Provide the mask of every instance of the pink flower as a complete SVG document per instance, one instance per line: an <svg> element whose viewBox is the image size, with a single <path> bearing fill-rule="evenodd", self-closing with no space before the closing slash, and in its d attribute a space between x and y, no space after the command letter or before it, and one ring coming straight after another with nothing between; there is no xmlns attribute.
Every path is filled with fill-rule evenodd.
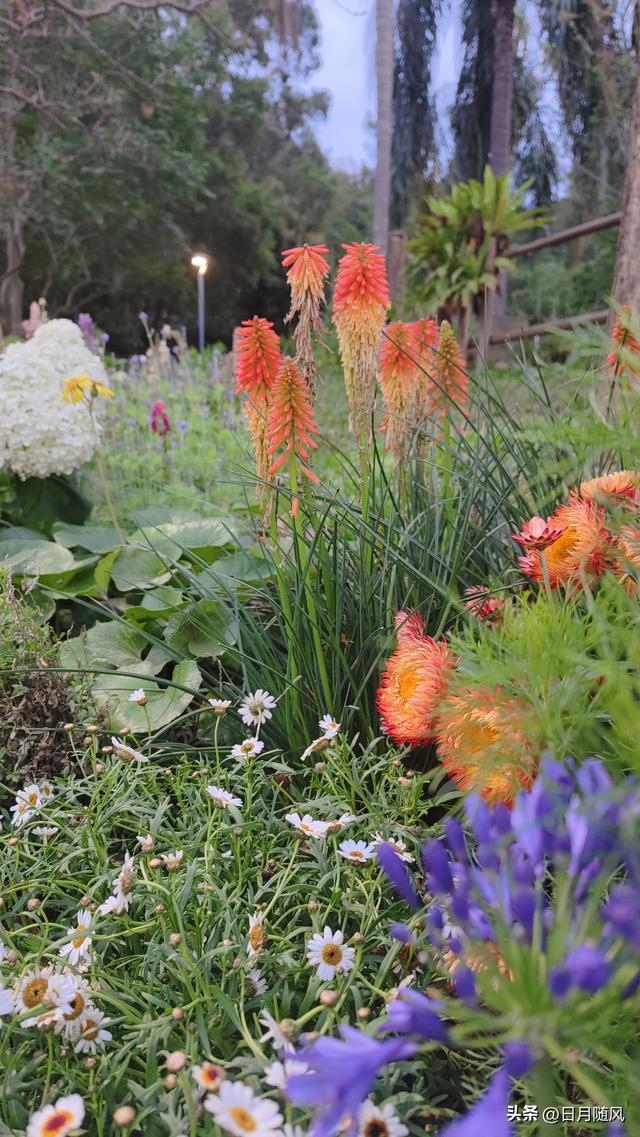
<svg viewBox="0 0 640 1137"><path fill-rule="evenodd" d="M167 404L161 401L157 401L151 409L150 425L153 432L162 436L168 433L171 428L171 424L165 408Z"/></svg>
<svg viewBox="0 0 640 1137"><path fill-rule="evenodd" d="M513 540L526 549L543 549L557 540L563 534L563 527L554 522L553 517L548 517L546 521L542 518L536 515L524 524L520 532L512 535Z"/></svg>

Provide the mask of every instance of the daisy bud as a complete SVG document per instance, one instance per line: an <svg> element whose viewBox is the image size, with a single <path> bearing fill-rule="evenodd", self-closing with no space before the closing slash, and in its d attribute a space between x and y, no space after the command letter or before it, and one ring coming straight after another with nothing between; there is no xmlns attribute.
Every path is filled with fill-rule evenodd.
<svg viewBox="0 0 640 1137"><path fill-rule="evenodd" d="M398 779L398 784L405 787L411 784L411 778L404 776L400 776Z"/></svg>
<svg viewBox="0 0 640 1137"><path fill-rule="evenodd" d="M156 868L160 866L161 862L160 858L156 857L152 857L148 862L150 868Z"/></svg>
<svg viewBox="0 0 640 1137"><path fill-rule="evenodd" d="M100 774L100 773L104 772L104 766L101 762L97 762L95 767L96 773Z"/></svg>
<svg viewBox="0 0 640 1137"><path fill-rule="evenodd" d="M91 898L85 894L81 899L79 903L81 908L85 908L89 906L91 902Z"/></svg>
<svg viewBox="0 0 640 1137"><path fill-rule="evenodd" d="M169 937L169 941L172 947L176 947L180 945L182 938L180 933L172 933Z"/></svg>
<svg viewBox="0 0 640 1137"><path fill-rule="evenodd" d="M359 932L355 932L352 938L353 942L357 942L358 943L363 941L364 937L362 933L358 931Z"/></svg>
<svg viewBox="0 0 640 1137"><path fill-rule="evenodd" d="M335 1005L339 997L339 993L334 990L325 990L320 993L319 998L320 1003L324 1006L330 1007Z"/></svg>
<svg viewBox="0 0 640 1137"><path fill-rule="evenodd" d="M12 966L16 964L18 960L18 954L13 948L6 953L6 960L9 965Z"/></svg>
<svg viewBox="0 0 640 1137"><path fill-rule="evenodd" d="M40 906L41 902L37 897L31 897L27 902L26 906L28 911L32 912L37 910Z"/></svg>
<svg viewBox="0 0 640 1137"><path fill-rule="evenodd" d="M68 1053L68 1048L66 1047L61 1047L60 1052L61 1057L66 1057Z"/></svg>
<svg viewBox="0 0 640 1137"><path fill-rule="evenodd" d="M116 1109L113 1115L113 1120L116 1125L122 1127L128 1126L135 1120L136 1112L132 1106L128 1105L123 1105Z"/></svg>
<svg viewBox="0 0 640 1137"><path fill-rule="evenodd" d="M92 743L92 739L90 735L86 735L83 739L83 744L84 746L88 746Z"/></svg>
<svg viewBox="0 0 640 1137"><path fill-rule="evenodd" d="M186 1055L184 1051L177 1050L168 1054L165 1064L167 1069L170 1073L176 1073L181 1070L182 1070L186 1063Z"/></svg>
<svg viewBox="0 0 640 1137"><path fill-rule="evenodd" d="M170 1090L174 1088L177 1083L177 1079L175 1074L168 1074L164 1080L164 1085L165 1089Z"/></svg>
<svg viewBox="0 0 640 1137"><path fill-rule="evenodd" d="M85 1061L85 1065L87 1069L93 1069L96 1064L96 1059L92 1057L88 1057Z"/></svg>
<svg viewBox="0 0 640 1137"><path fill-rule="evenodd" d="M154 912L157 914L161 914L165 912L165 907L163 904L159 904L154 907Z"/></svg>
<svg viewBox="0 0 640 1137"><path fill-rule="evenodd" d="M15 846L18 842L18 838L14 836L8 839L8 844L12 846Z"/></svg>
<svg viewBox="0 0 640 1137"><path fill-rule="evenodd" d="M394 759L392 765L395 767L401 767L402 763L403 762L399 759Z"/></svg>
<svg viewBox="0 0 640 1137"><path fill-rule="evenodd" d="M74 723L66 723L63 725L63 729L65 732L69 732L74 729Z"/></svg>
<svg viewBox="0 0 640 1137"><path fill-rule="evenodd" d="M179 1021L183 1019L184 1015L184 1010L180 1007L174 1007L171 1012L171 1016L175 1021Z"/></svg>
<svg viewBox="0 0 640 1137"><path fill-rule="evenodd" d="M314 764L314 770L317 772L322 772L325 768L325 763L320 761Z"/></svg>
<svg viewBox="0 0 640 1137"><path fill-rule="evenodd" d="M317 911L319 906L318 904L319 903L314 900L310 900L307 905L308 910L314 912L312 911Z"/></svg>
<svg viewBox="0 0 640 1137"><path fill-rule="evenodd" d="M226 947L226 946L230 946L233 942L230 938L226 938L222 940L222 945Z"/></svg>
<svg viewBox="0 0 640 1137"><path fill-rule="evenodd" d="M365 1007L360 1007L357 1012L357 1016L362 1019L366 1019L370 1016L371 1012L369 1008Z"/></svg>
<svg viewBox="0 0 640 1137"><path fill-rule="evenodd" d="M108 754L113 752L113 747L110 745L106 745L101 747L100 752L104 754Z"/></svg>
<svg viewBox="0 0 640 1137"><path fill-rule="evenodd" d="M98 725L92 724L88 724L85 728L88 733L97 733L99 729Z"/></svg>

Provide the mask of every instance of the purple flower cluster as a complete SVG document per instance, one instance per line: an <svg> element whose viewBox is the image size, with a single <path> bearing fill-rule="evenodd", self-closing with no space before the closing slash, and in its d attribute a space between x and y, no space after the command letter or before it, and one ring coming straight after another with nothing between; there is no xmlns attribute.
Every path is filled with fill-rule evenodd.
<svg viewBox="0 0 640 1137"><path fill-rule="evenodd" d="M591 758L580 766L547 758L531 791L520 794L512 811L501 805L491 809L478 796L467 800L468 832L456 818L446 819L444 837L427 841L422 851L428 893L435 897L421 924L438 957L448 965L458 999L473 1007L480 997L488 1005L497 980L502 990L489 1024L498 1031L498 1015L512 1004L503 1021L502 1063L483 1096L465 1116L445 1127L439 1137L510 1137L513 1131L507 1112L512 1079L525 1077L543 1052L529 1032L531 1008L549 1014L608 988L622 1001L640 988L640 777L614 784L600 761ZM455 1015L455 1001L434 999L409 989L391 1002L379 1033L392 1037L379 1041L349 1028L341 1028L344 1041L321 1039L300 1052L312 1073L289 1079L286 1092L293 1102L318 1107L311 1137L331 1137L344 1115L354 1116L382 1066L410 1056L416 1043L453 1044L450 1022ZM407 868L387 844L378 848L379 861L395 890L415 912L422 907L418 888ZM523 1006L518 1010L518 964L529 958ZM408 926L395 924L391 932L399 942L416 942L418 933ZM512 1037L519 1028L528 1040Z"/></svg>

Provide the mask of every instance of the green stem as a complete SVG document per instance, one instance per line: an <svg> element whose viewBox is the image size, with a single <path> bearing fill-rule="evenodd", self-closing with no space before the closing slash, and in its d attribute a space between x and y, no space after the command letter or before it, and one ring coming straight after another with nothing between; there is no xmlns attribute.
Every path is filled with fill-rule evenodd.
<svg viewBox="0 0 640 1137"><path fill-rule="evenodd" d="M89 411L96 447L95 454L98 471L107 507L109 513L117 535L118 540L121 545L125 545L125 537L118 521L110 491L107 473L98 432L91 403L89 403Z"/></svg>
<svg viewBox="0 0 640 1137"><path fill-rule="evenodd" d="M557 1096L553 1063L547 1055L538 1060L528 1077L528 1081L533 1089L533 1100L538 1107L539 1115L538 1133L539 1137L557 1137L557 1123L550 1120L544 1120L544 1111L550 1107L557 1107Z"/></svg>
<svg viewBox="0 0 640 1137"><path fill-rule="evenodd" d="M291 696L294 714L301 725L303 721L300 694L295 682L299 673L297 665L297 658L294 647L295 633L292 611L286 583L282 569L282 559L278 541L277 524L277 502L276 507L272 510L270 524L277 583L280 602L285 622L287 641L287 678L289 685L288 692Z"/></svg>
<svg viewBox="0 0 640 1137"><path fill-rule="evenodd" d="M327 709L331 708L333 699L331 686L327 669L318 625L317 612L315 601L308 577L309 561L301 530L301 521L298 509L294 507L293 514L294 531L299 565L304 591L307 610L311 625L311 629L317 663ZM297 495L297 474L295 453L291 451L289 466L291 491L295 502Z"/></svg>

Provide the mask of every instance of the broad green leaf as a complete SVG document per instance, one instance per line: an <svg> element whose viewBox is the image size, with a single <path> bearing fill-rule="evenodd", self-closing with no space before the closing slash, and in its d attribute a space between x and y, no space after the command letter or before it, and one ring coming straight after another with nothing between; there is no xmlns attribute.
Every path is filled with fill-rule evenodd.
<svg viewBox="0 0 640 1137"><path fill-rule="evenodd" d="M31 576L41 576L47 574L57 574L66 572L74 565L74 555L67 549L53 542L43 541L30 543L22 539L6 539L0 547L0 565L5 565L18 574L27 574Z"/></svg>
<svg viewBox="0 0 640 1137"><path fill-rule="evenodd" d="M165 560L150 548L146 549L128 546L119 551L113 563L111 574L114 583L119 591L144 590L167 582L171 576L171 572L167 569Z"/></svg>
<svg viewBox="0 0 640 1137"><path fill-rule="evenodd" d="M55 541L68 548L81 548L93 553L105 553L118 547L120 543L113 527L90 525L73 525L60 522L53 527L53 536Z"/></svg>
<svg viewBox="0 0 640 1137"><path fill-rule="evenodd" d="M109 728L118 731L128 728L137 735L145 735L149 729L158 730L168 725L183 713L190 704L201 684L201 673L193 661L183 660L174 669L171 682L179 686L161 686L155 681L117 674L100 676L92 688L96 701L108 714ZM144 707L129 701L130 692L142 686L148 699Z"/></svg>
<svg viewBox="0 0 640 1137"><path fill-rule="evenodd" d="M148 644L147 637L117 619L112 621L97 623L86 632L84 637L87 648L93 662L101 666L112 666L118 668L128 669L139 664L141 655Z"/></svg>
<svg viewBox="0 0 640 1137"><path fill-rule="evenodd" d="M145 593L140 605L132 605L124 610L124 619L132 623L143 623L157 619L165 619L174 613L187 602L180 589L166 585Z"/></svg>
<svg viewBox="0 0 640 1137"><path fill-rule="evenodd" d="M177 652L197 658L205 657L215 659L237 641L237 624L234 616L230 609L220 601L211 599L202 599L189 607L186 611L178 613L167 625L164 634L169 645Z"/></svg>

